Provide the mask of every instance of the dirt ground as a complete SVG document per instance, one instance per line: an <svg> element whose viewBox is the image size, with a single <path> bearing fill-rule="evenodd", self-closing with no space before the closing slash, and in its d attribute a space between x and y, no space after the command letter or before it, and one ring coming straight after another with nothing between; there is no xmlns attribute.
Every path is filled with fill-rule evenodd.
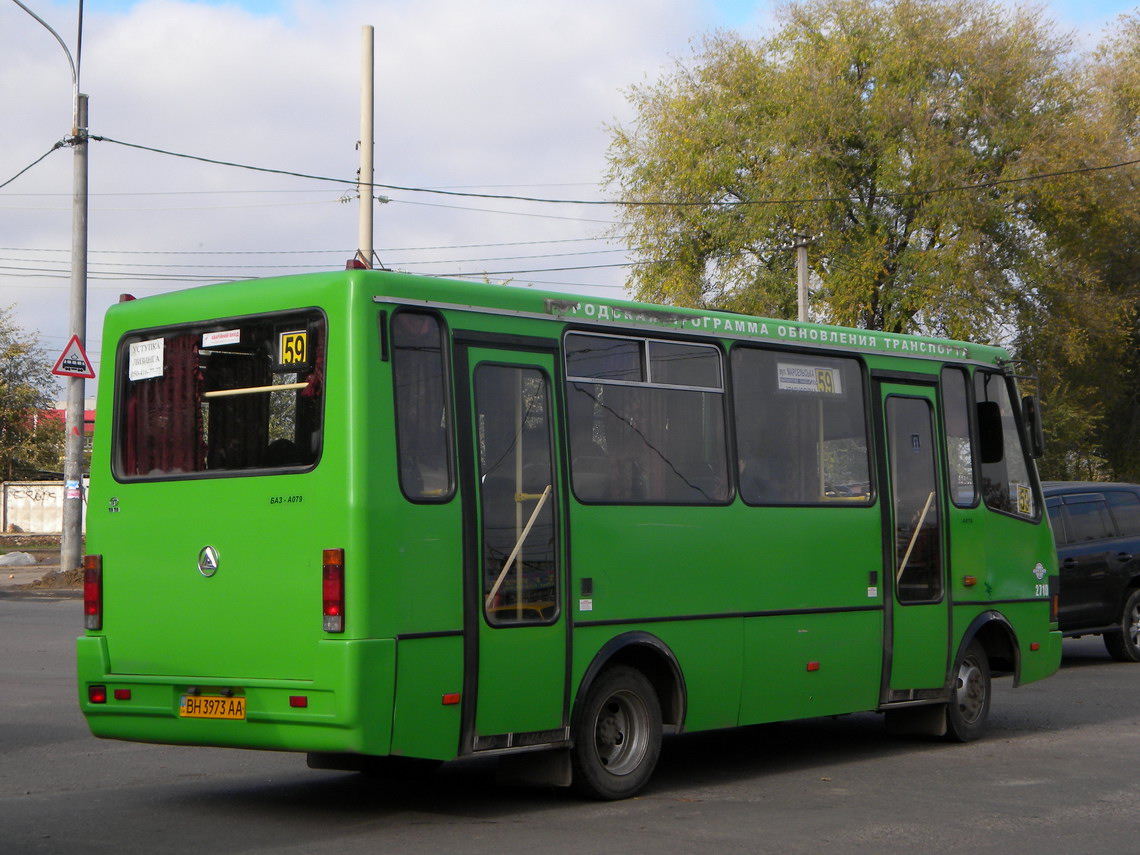
<svg viewBox="0 0 1140 855"><path fill-rule="evenodd" d="M62 589L83 588L83 568L76 568L69 571L61 571L56 567L48 571L40 578L23 587L34 589Z"/></svg>
<svg viewBox="0 0 1140 855"><path fill-rule="evenodd" d="M60 539L58 535L20 534L0 534L0 554L17 551L28 553L36 559L36 565L11 569L10 573L19 570L21 578L28 578L30 570L31 581L13 586L18 589L60 589L83 588L83 570L79 568L64 572L60 570ZM36 571L43 571L37 578Z"/></svg>

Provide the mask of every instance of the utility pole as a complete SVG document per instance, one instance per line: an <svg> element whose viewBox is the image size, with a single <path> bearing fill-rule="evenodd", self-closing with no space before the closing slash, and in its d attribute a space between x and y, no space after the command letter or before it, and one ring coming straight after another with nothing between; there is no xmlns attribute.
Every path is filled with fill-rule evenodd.
<svg viewBox="0 0 1140 855"><path fill-rule="evenodd" d="M373 267L373 212L374 148L374 31L373 25L364 25L362 29L362 47L360 125L360 165L358 183L359 205L359 223L357 260L366 268Z"/></svg>
<svg viewBox="0 0 1140 855"><path fill-rule="evenodd" d="M72 262L70 297L70 333L85 351L87 302L88 180L88 96L76 93L75 126L72 131L73 163ZM64 572L78 568L82 565L83 482L85 378L71 375L67 380L68 390L65 426L64 502L63 507L60 569Z"/></svg>
<svg viewBox="0 0 1140 855"><path fill-rule="evenodd" d="M808 282L809 278L807 249L809 244L806 236L797 236L795 247L797 251L797 294L798 320L805 323L808 319L808 305L809 301L808 290Z"/></svg>
<svg viewBox="0 0 1140 855"><path fill-rule="evenodd" d="M79 0L76 57L74 61L66 44L56 31L20 0L12 1L50 32L64 51L70 67L73 86L73 117L71 137L68 142L74 147L70 308L70 333L85 351L87 287L88 136L88 97L80 92L79 61L81 57L83 10L83 1ZM83 485L82 481L85 381L84 377L72 376L68 378L68 390L65 423L64 503L63 507L60 570L67 571L80 567L82 562Z"/></svg>

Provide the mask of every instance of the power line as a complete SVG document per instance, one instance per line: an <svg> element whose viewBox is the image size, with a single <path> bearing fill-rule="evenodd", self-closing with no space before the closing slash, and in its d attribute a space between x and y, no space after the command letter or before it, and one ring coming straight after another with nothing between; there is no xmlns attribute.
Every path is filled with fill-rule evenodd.
<svg viewBox="0 0 1140 855"><path fill-rule="evenodd" d="M350 255L356 250L350 249L314 249L298 250L287 250L89 250L90 254L143 255L290 255L319 254ZM377 248L377 252L393 253L398 252L429 251L547 245L596 241L609 241L611 238L591 237L570 238L459 244ZM23 252L70 253L70 248L8 247L0 247L1 252ZM612 240L622 240L619 235Z"/></svg>
<svg viewBox="0 0 1140 855"><path fill-rule="evenodd" d="M50 149L34 161L7 180L0 184L1 189L17 180L22 175L37 165L55 151L67 144L65 141L58 141Z"/></svg>
<svg viewBox="0 0 1140 855"><path fill-rule="evenodd" d="M533 260L569 257L592 256L605 254L624 253L625 249L611 249L607 250L590 250L578 252L550 253L532 255L498 256L477 258L433 259L421 261L389 261L388 266L413 266L470 263L480 263L492 261ZM170 264L117 262L115 266L123 268L199 269L204 268L217 268L217 264ZM310 270L327 269L327 265L275 264L227 264L227 269L299 269ZM0 262L19 263L37 263L35 258L16 258L0 256ZM33 268L12 268L0 266L0 270L5 269L35 269Z"/></svg>
<svg viewBox="0 0 1140 855"><path fill-rule="evenodd" d="M682 207L706 206L718 204L709 200L598 200L564 199L504 194L493 194L386 184L376 182L363 185L391 191L432 194L459 197L531 202L547 204L634 207ZM1045 173L936 188L878 193L880 199L905 198L981 189L1117 169L1140 163L1138 159L1103 165L1082 167ZM184 159L266 173L355 186L362 186L357 178L339 178L250 165L176 152L91 134L90 139ZM850 195L777 199L738 200L722 204L726 207L789 204L813 204L852 201Z"/></svg>
<svg viewBox="0 0 1140 855"><path fill-rule="evenodd" d="M154 281L192 281L209 282L242 280L257 277L227 273L205 274L181 273L170 274L120 270L89 271L89 280L116 280L146 279ZM454 273L437 272L425 274L439 278L466 278L488 276L519 275L537 273L624 268L650 263L641 261L618 263L493 271L482 270ZM10 266L0 266L0 277L7 274L18 275L22 278L66 278L70 272L65 269L49 270L42 268L29 268ZM393 265L396 267L429 264L439 265L453 263L449 261L405 262ZM289 269L328 270L325 266L275 266L268 269ZM143 267L161 267L161 265L124 265ZM257 266L262 270L266 266Z"/></svg>
<svg viewBox="0 0 1140 855"><path fill-rule="evenodd" d="M392 191L432 194L456 197L532 202L546 204L634 207L686 207L716 205L709 200L617 200L565 199L507 194L478 193L469 191L405 186L372 182L364 186ZM907 198L983 189L1124 168L1140 163L1139 158L1116 163L1090 166L945 187L878 193L880 199ZM361 186L357 178L339 178L257 166L181 153L90 134L89 139L168 156L252 171L354 186ZM849 196L800 197L798 198L739 200L723 204L727 207L762 205L815 204L851 201ZM37 159L0 185L1 190L38 164L54 151L66 145L66 141L60 141ZM548 185L506 185L511 186L552 186ZM508 213L512 212L491 211L491 213ZM271 192L296 192L292 191L266 191Z"/></svg>
<svg viewBox="0 0 1140 855"><path fill-rule="evenodd" d="M606 269L635 267L651 262L635 261L609 264L559 267L536 269L529 269L494 271L475 271L456 273L436 273L432 275L438 278L468 278L482 276L494 276L517 275L537 273Z"/></svg>
<svg viewBox="0 0 1140 855"><path fill-rule="evenodd" d="M420 202L406 200L391 199L387 201L392 204L407 205L486 213L534 218L552 219L599 224L613 226L618 224L610 220L601 220L589 218L560 216L551 214L536 214L532 212L515 212L456 205L446 205L438 203ZM513 198L511 197L484 197L488 198ZM588 204L611 204L594 202ZM437 192L430 190L425 190L421 192ZM384 185L371 185L375 187Z"/></svg>

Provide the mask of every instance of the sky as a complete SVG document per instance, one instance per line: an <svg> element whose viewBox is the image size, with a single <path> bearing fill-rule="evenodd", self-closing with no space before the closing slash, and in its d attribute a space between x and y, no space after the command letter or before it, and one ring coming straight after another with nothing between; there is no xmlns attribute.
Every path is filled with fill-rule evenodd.
<svg viewBox="0 0 1140 855"><path fill-rule="evenodd" d="M610 128L629 121L628 87L657 80L715 28L758 38L772 27L775 4L766 0L193 0L86 0L80 53L77 48L78 1L22 0L80 56L80 82L91 103L89 161L87 351L100 376L102 314L124 293L140 297L215 281L342 268L357 248L359 207L353 181L359 165L362 26L375 27L375 182L399 187L568 200L603 200ZM11 0L0 2L0 301L54 360L68 344L73 161L71 148L51 149L70 134L73 90L67 56L51 34ZM382 189L374 210L374 244L379 262L388 268L433 275L452 275L594 296L624 297L627 255L611 206L539 203ZM1043 6L1060 31L1074 31L1080 43L1093 47L1116 16L1135 7L1117 0L1056 0ZM339 179L325 182L244 167ZM215 165L175 154L236 164Z"/></svg>

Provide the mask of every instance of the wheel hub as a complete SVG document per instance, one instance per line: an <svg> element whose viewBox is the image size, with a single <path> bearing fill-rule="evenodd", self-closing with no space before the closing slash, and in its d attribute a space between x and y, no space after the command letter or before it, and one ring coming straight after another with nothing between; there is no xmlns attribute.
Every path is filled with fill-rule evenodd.
<svg viewBox="0 0 1140 855"><path fill-rule="evenodd" d="M956 701L964 719L970 722L976 721L984 708L985 694L981 670L972 659L966 659L960 667L958 674L958 685L956 695Z"/></svg>
<svg viewBox="0 0 1140 855"><path fill-rule="evenodd" d="M617 693L606 700L599 710L595 723L594 733L595 745L599 761L613 774L623 775L637 767L647 747L646 734L648 730L647 712L635 694Z"/></svg>

